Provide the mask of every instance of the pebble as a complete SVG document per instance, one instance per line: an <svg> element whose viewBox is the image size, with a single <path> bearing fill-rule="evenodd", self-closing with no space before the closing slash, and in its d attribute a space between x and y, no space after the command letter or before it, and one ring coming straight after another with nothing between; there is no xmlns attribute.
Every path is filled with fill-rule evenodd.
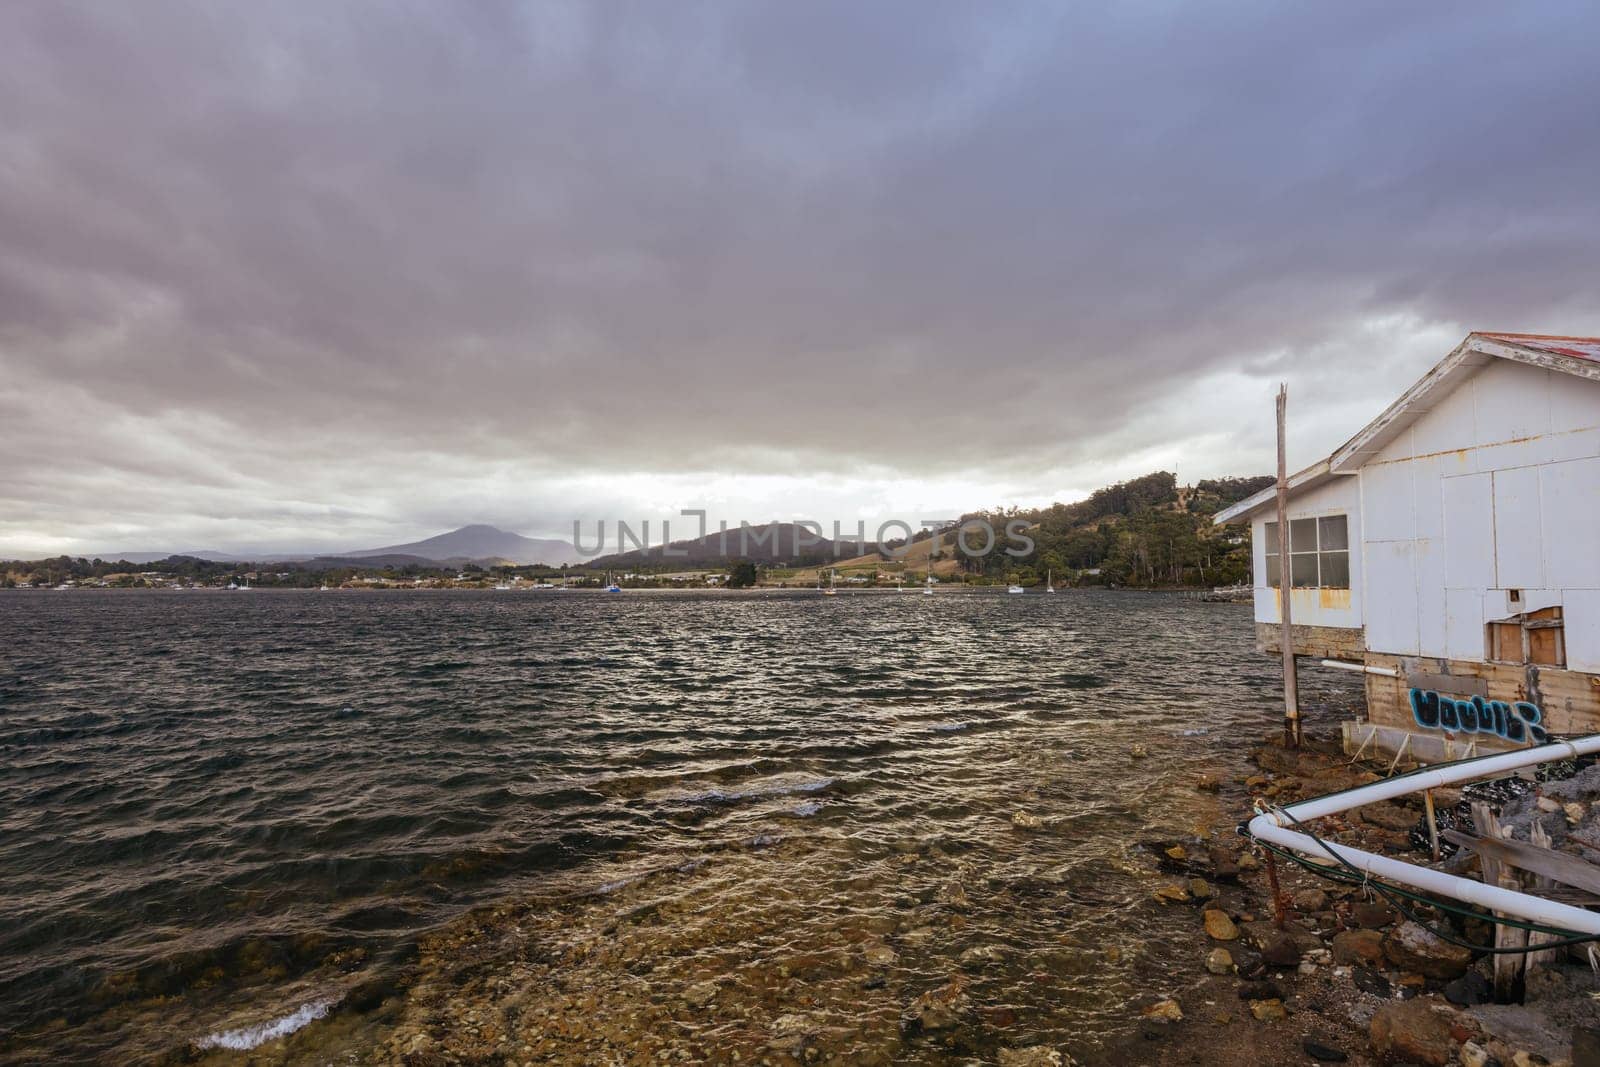
<svg viewBox="0 0 1600 1067"><path fill-rule="evenodd" d="M1250 1006L1252 1013L1257 1020L1264 1022L1271 1022L1282 1021L1287 1018L1287 1013L1281 1000L1274 998L1262 1000L1251 1001Z"/></svg>
<svg viewBox="0 0 1600 1067"><path fill-rule="evenodd" d="M1179 1001L1168 998L1160 1001L1142 1010L1142 1014L1144 1018L1151 1021L1169 1023L1181 1021L1184 1017Z"/></svg>
<svg viewBox="0 0 1600 1067"><path fill-rule="evenodd" d="M1233 972L1234 966L1232 957L1228 950L1220 947L1211 950L1206 958L1205 965L1207 972L1216 975L1225 975Z"/></svg>
<svg viewBox="0 0 1600 1067"><path fill-rule="evenodd" d="M1310 1037L1305 1037L1302 1041L1302 1049L1311 1058L1320 1062L1346 1062L1349 1058L1342 1050L1322 1043Z"/></svg>
<svg viewBox="0 0 1600 1067"><path fill-rule="evenodd" d="M1206 934L1215 940L1224 941L1233 941L1239 937L1239 931L1237 927L1224 911L1214 908L1205 910L1203 918Z"/></svg>
<svg viewBox="0 0 1600 1067"><path fill-rule="evenodd" d="M1295 893L1292 899L1293 906L1298 910L1304 912L1319 912L1324 911L1328 908L1329 900L1327 893L1321 889L1311 888Z"/></svg>
<svg viewBox="0 0 1600 1067"><path fill-rule="evenodd" d="M1188 884L1188 890L1193 897L1198 900L1208 900L1215 896L1214 887L1203 878L1192 878Z"/></svg>

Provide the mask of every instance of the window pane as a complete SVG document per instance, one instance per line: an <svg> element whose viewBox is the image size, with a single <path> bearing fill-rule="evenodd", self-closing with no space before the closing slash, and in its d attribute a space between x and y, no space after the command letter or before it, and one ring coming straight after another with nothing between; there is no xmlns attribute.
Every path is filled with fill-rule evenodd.
<svg viewBox="0 0 1600 1067"><path fill-rule="evenodd" d="M1317 520L1313 518L1292 519L1290 525L1290 553L1309 552L1315 552L1317 548L1316 536Z"/></svg>
<svg viewBox="0 0 1600 1067"><path fill-rule="evenodd" d="M1300 553L1291 555L1291 578L1292 586L1296 588L1312 588L1318 585L1317 563L1318 558L1316 553ZM1291 538L1294 531L1291 527Z"/></svg>
<svg viewBox="0 0 1600 1067"><path fill-rule="evenodd" d="M1323 588L1333 588L1346 589L1350 587L1349 574L1349 555L1347 551L1320 553L1320 583Z"/></svg>
<svg viewBox="0 0 1600 1067"><path fill-rule="evenodd" d="M1281 588L1280 571L1280 556L1276 554L1270 554L1265 558L1266 576L1266 585L1271 588Z"/></svg>
<svg viewBox="0 0 1600 1067"><path fill-rule="evenodd" d="M1323 551L1348 548L1347 517L1342 515L1323 517L1318 520L1320 541L1319 548Z"/></svg>
<svg viewBox="0 0 1600 1067"><path fill-rule="evenodd" d="M1267 522L1265 526L1265 552L1271 556L1279 551L1278 524L1274 522Z"/></svg>

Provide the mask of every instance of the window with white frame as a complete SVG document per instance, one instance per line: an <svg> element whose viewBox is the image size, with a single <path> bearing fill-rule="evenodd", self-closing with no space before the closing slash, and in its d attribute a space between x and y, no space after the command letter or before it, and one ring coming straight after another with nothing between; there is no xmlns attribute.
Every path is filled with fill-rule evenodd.
<svg viewBox="0 0 1600 1067"><path fill-rule="evenodd" d="M1349 545L1347 516L1341 514L1308 518L1291 519L1289 525L1289 551L1292 588L1350 589ZM1280 587L1280 532L1277 522L1266 522L1265 527L1265 562L1268 586L1275 588Z"/></svg>

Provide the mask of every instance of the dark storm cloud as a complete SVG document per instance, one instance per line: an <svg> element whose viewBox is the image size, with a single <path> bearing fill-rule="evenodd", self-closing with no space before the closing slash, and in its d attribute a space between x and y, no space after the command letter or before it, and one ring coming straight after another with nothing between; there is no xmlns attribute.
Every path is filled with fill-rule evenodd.
<svg viewBox="0 0 1600 1067"><path fill-rule="evenodd" d="M912 473L1084 470L1127 451L1126 430L1161 406L1206 407L1223 423L1262 406L1255 392L1191 396L1207 376L1282 375L1372 413L1422 367L1413 344L1439 328L1598 329L1600 73L1589 54L1600 21L1587 5L1223 5L631 4L39 4L0 8L0 445L28 463L0 476L0 497L34 534L117 507L117 485L248 486L290 528L365 490L369 514L416 520L414 477L507 465L510 473L716 471ZM1237 437L1234 457L1261 466L1258 437ZM1372 323L1410 324L1391 346Z"/></svg>

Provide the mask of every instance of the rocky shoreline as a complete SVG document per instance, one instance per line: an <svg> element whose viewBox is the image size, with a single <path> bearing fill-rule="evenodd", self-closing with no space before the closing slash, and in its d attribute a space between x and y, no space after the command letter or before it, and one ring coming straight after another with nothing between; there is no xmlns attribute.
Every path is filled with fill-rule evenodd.
<svg viewBox="0 0 1600 1067"><path fill-rule="evenodd" d="M1600 1014L1594 973L1574 962L1542 972L1522 1005L1490 1005L1486 963L1363 894L1279 861L1286 920L1278 925L1264 862L1237 830L1254 797L1288 800L1332 792L1376 777L1348 764L1329 737L1294 752L1268 742L1244 765L1175 770L1191 820L1185 833L1152 834L1131 844L1124 861L1085 881L1067 864L1031 861L1072 825L1047 790L1023 789L1024 806L994 815L993 854L976 855L934 834L881 852L863 850L847 836L756 839L727 857L646 872L597 896L527 899L479 910L421 942L416 959L397 973L358 987L325 1019L244 1053L188 1050L179 1061L223 1064L351 1063L413 1067L526 1064L994 1064L1022 1067L1079 1064L1217 1065L1323 1063L1590 1067ZM1386 802L1325 824L1328 839L1397 855L1410 851L1420 810ZM1488 928L1470 922L1460 934L1482 944ZM1137 900L1095 883L1136 885ZM1063 933L1066 915L1093 941ZM1071 1020L1095 1020L1096 1033L1075 1032ZM1146 749L1136 746L1127 759L1144 766Z"/></svg>
<svg viewBox="0 0 1600 1067"><path fill-rule="evenodd" d="M1211 945L1202 964L1211 977L1180 1001L1160 998L1141 1005L1140 1034L1104 1063L1223 1065L1245 1063L1462 1064L1468 1067L1595 1067L1600 1061L1600 982L1594 970L1574 957L1543 970L1529 979L1522 1004L1491 1004L1491 958L1441 938L1432 931L1450 926L1445 915L1415 905L1428 927L1410 920L1370 893L1322 879L1292 863L1277 862L1286 920L1278 925L1268 876L1256 856L1206 842L1152 843L1170 880L1156 891L1172 907L1193 907ZM1350 767L1330 737L1293 752L1272 741L1252 754L1259 771L1239 782L1254 796L1287 801L1343 790L1379 778L1373 772ZM1326 840L1423 860L1415 845L1424 810L1418 797L1413 808L1389 801L1359 809L1347 819L1327 820ZM1456 923L1455 936L1475 945L1493 941L1489 925L1470 920ZM1233 829L1220 827L1214 842L1227 840Z"/></svg>

